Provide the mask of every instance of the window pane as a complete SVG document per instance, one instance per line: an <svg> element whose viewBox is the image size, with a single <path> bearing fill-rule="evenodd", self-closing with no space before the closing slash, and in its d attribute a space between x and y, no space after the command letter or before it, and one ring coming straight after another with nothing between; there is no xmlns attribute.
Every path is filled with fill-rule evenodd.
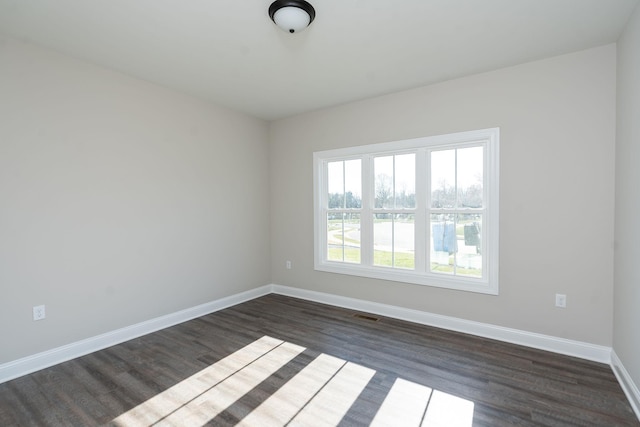
<svg viewBox="0 0 640 427"><path fill-rule="evenodd" d="M360 213L345 213L344 218L344 254L345 262L356 263L361 263L360 228L361 225L360 220Z"/></svg>
<svg viewBox="0 0 640 427"><path fill-rule="evenodd" d="M402 208L415 208L415 180L416 182L415 171L416 165L415 154L395 155L395 207L399 209Z"/></svg>
<svg viewBox="0 0 640 427"><path fill-rule="evenodd" d="M430 240L430 271L435 272L449 274L454 274L454 254L457 249L455 214L432 214L430 220L431 239Z"/></svg>
<svg viewBox="0 0 640 427"><path fill-rule="evenodd" d="M470 214L459 214L457 217L457 235L456 274L460 276L482 278L482 256L481 252L482 246L482 215Z"/></svg>
<svg viewBox="0 0 640 427"><path fill-rule="evenodd" d="M328 209L344 208L344 161L338 161L336 162L329 162L327 166L328 174Z"/></svg>
<svg viewBox="0 0 640 427"><path fill-rule="evenodd" d="M414 243L415 239L415 215L411 214L396 214L394 218L394 267L398 268L413 269L415 268L415 247Z"/></svg>
<svg viewBox="0 0 640 427"><path fill-rule="evenodd" d="M456 149L451 150L433 151L431 154L431 208L454 208L456 205L456 189L455 185L456 173Z"/></svg>
<svg viewBox="0 0 640 427"><path fill-rule="evenodd" d="M482 214L431 214L431 225L430 270L434 272L469 277L482 278Z"/></svg>
<svg viewBox="0 0 640 427"><path fill-rule="evenodd" d="M330 261L344 261L343 229L343 213L327 213L327 259Z"/></svg>
<svg viewBox="0 0 640 427"><path fill-rule="evenodd" d="M374 228L373 232L374 236L374 265L379 266L384 266L393 267L393 223L392 214L374 214Z"/></svg>
<svg viewBox="0 0 640 427"><path fill-rule="evenodd" d="M411 214L395 214L386 213L382 214L374 214L374 265L379 266L413 269L415 268L415 246L414 242L415 220L415 215Z"/></svg>
<svg viewBox="0 0 640 427"><path fill-rule="evenodd" d="M362 185L361 162L360 158L355 160L350 160L345 162L345 208L362 208Z"/></svg>
<svg viewBox="0 0 640 427"><path fill-rule="evenodd" d="M460 149L457 150L457 177L458 207L467 208L481 208L483 205L483 180L484 148L480 146Z"/></svg>
<svg viewBox="0 0 640 427"><path fill-rule="evenodd" d="M361 263L360 232L360 213L329 213L327 217L327 260L334 261L354 263Z"/></svg>
<svg viewBox="0 0 640 427"><path fill-rule="evenodd" d="M393 208L394 201L393 194L393 156L385 156L383 157L375 157L374 162L375 190L375 208Z"/></svg>

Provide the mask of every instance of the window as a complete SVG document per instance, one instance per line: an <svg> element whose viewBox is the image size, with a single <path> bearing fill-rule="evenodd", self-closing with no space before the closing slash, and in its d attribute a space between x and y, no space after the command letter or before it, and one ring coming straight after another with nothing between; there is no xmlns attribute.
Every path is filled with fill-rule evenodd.
<svg viewBox="0 0 640 427"><path fill-rule="evenodd" d="M492 294L498 294L498 253L499 128L317 152L314 155L315 269L324 271Z"/></svg>

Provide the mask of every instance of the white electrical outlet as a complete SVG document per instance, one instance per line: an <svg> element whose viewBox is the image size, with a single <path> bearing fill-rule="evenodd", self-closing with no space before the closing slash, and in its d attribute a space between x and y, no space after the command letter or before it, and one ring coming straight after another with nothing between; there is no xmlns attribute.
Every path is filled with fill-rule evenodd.
<svg viewBox="0 0 640 427"><path fill-rule="evenodd" d="M46 305L40 305L38 306L34 306L33 309L33 320L36 321L44 319L46 317L45 306Z"/></svg>
<svg viewBox="0 0 640 427"><path fill-rule="evenodd" d="M288 260L286 262L286 269L291 269L292 267L292 262Z"/></svg>
<svg viewBox="0 0 640 427"><path fill-rule="evenodd" d="M563 294L556 294L556 307L565 308L566 308L567 300L567 296Z"/></svg>

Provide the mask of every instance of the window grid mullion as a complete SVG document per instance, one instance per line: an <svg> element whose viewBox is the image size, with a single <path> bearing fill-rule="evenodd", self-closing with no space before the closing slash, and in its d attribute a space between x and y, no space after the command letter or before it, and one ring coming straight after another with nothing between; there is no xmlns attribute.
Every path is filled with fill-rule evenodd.
<svg viewBox="0 0 640 427"><path fill-rule="evenodd" d="M427 150L421 149L416 152L416 203L414 212L415 216L414 227L414 243L415 271L423 273L427 272L428 259L429 255L428 245L429 237L427 224L426 207L430 200L429 194L430 190L428 169L429 170Z"/></svg>
<svg viewBox="0 0 640 427"><path fill-rule="evenodd" d="M374 192L373 188L374 180L372 180L373 170L372 166L373 158L371 155L364 155L362 159L361 174L362 172L362 191L363 195L362 202L361 225L361 231L360 235L361 241L361 264L367 266L373 266L373 229L372 206L374 202L373 196Z"/></svg>
<svg viewBox="0 0 640 427"><path fill-rule="evenodd" d="M329 161L323 161L322 166L319 192L318 198L321 212L320 219L323 223L322 229L322 233L320 233L320 238L321 242L319 244L323 249L323 253L322 258L325 262L329 260L328 234L329 228L328 224L329 204L328 184L329 178L328 167Z"/></svg>
<svg viewBox="0 0 640 427"><path fill-rule="evenodd" d="M458 175L458 149L454 149L454 174L455 202L455 213L453 214L454 234L454 247L455 249L453 253L453 275L456 276L458 275L457 270L458 260L457 235L456 235L458 215L459 203Z"/></svg>
<svg viewBox="0 0 640 427"><path fill-rule="evenodd" d="M392 213L390 214L391 220L391 268L395 268L395 218L396 214ZM393 202L392 203L392 208L395 209L397 208L396 190L396 157L394 154L392 157L392 179L391 181Z"/></svg>

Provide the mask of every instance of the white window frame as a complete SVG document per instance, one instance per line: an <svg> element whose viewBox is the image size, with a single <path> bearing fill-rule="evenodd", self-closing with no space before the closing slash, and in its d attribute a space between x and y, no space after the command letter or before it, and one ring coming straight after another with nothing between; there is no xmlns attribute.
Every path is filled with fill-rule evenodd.
<svg viewBox="0 0 640 427"><path fill-rule="evenodd" d="M496 295L499 291L499 127L479 130L390 142L314 152L313 156L314 194L314 269L320 271L445 288ZM482 278L454 276L429 271L428 265L430 232L427 227L432 209L429 202L431 196L427 161L430 151L479 145L484 147L483 205ZM415 270L374 266L372 254L373 228L372 224L373 204L373 158L382 155L402 154L414 151L417 155L416 182L416 208L406 211L415 213ZM327 166L330 161L362 159L362 184L361 235L361 264L327 260L327 205L328 189Z"/></svg>

